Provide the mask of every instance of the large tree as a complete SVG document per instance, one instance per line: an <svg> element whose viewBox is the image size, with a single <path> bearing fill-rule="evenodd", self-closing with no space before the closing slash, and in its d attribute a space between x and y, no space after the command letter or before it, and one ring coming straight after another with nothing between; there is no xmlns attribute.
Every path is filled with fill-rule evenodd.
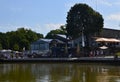
<svg viewBox="0 0 120 82"><path fill-rule="evenodd" d="M39 33L37 33L31 30L31 29L20 28L15 31L8 32L3 34L4 33L0 33L0 42L2 46L2 48L7 49L17 50L22 51L24 47L26 50L29 50L30 44L40 38L43 38L43 35Z"/></svg>
<svg viewBox="0 0 120 82"><path fill-rule="evenodd" d="M70 11L68 13L67 18L67 22L66 20L67 24L66 29L67 31L67 35L73 39L77 38L81 36L83 30L85 36L88 37L88 36L93 34L97 32L101 32L100 31L103 27L103 19L102 15L94 10L89 6L86 4L76 4L72 7L71 7Z"/></svg>

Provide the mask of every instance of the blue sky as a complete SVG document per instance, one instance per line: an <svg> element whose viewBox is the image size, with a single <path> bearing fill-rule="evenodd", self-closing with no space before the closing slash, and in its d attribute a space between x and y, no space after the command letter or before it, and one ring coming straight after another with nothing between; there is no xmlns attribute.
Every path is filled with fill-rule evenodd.
<svg viewBox="0 0 120 82"><path fill-rule="evenodd" d="M45 35L51 30L56 29L60 27L60 25L62 25L66 24L66 21L67 13L71 7L72 6L76 3L85 3L92 7L93 9L97 11L101 14L103 15L104 21L104 27L107 28L119 29L120 31L120 0L0 0L0 32L5 32L15 30L18 28L22 27L29 28L34 31L38 33L41 33Z"/></svg>

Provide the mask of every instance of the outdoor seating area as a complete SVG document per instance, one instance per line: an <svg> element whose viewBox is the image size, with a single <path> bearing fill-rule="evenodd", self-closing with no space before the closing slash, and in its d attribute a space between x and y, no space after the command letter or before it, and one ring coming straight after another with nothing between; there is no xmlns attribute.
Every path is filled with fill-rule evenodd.
<svg viewBox="0 0 120 82"><path fill-rule="evenodd" d="M23 52L14 51L10 50L0 50L0 59L18 59L25 58L25 54L24 56Z"/></svg>

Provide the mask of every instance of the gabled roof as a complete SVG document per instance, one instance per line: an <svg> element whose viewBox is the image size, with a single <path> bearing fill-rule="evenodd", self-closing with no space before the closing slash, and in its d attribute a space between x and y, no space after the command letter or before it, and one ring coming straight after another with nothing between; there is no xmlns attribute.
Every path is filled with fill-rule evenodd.
<svg viewBox="0 0 120 82"><path fill-rule="evenodd" d="M49 43L54 39L40 39L36 41L31 44L36 44L42 42Z"/></svg>
<svg viewBox="0 0 120 82"><path fill-rule="evenodd" d="M66 39L66 35L58 34L56 34L56 35Z"/></svg>
<svg viewBox="0 0 120 82"><path fill-rule="evenodd" d="M59 43L63 44L64 42L58 39L40 39L32 43L33 44L46 43L51 43L53 41L57 41Z"/></svg>
<svg viewBox="0 0 120 82"><path fill-rule="evenodd" d="M41 39L39 40L49 43L54 39Z"/></svg>
<svg viewBox="0 0 120 82"><path fill-rule="evenodd" d="M120 38L120 30L115 29L103 28L103 29L98 36L100 37L113 38Z"/></svg>
<svg viewBox="0 0 120 82"><path fill-rule="evenodd" d="M54 39L51 41L57 41L59 43L63 44L66 43L58 39Z"/></svg>
<svg viewBox="0 0 120 82"><path fill-rule="evenodd" d="M112 28L114 29L110 28L103 28L103 30L107 30L118 31L120 32L120 29L116 29Z"/></svg>
<svg viewBox="0 0 120 82"><path fill-rule="evenodd" d="M60 40L64 42L67 42L68 40L69 39L65 36L67 35L57 34L56 33L55 38Z"/></svg>

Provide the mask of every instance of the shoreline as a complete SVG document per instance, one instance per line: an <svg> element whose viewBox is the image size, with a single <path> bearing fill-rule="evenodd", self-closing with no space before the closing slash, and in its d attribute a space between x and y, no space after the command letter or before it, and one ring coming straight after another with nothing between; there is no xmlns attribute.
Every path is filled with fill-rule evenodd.
<svg viewBox="0 0 120 82"><path fill-rule="evenodd" d="M71 62L76 63L96 63L111 64L115 64L120 65L120 58L101 58L97 57L99 58L95 57L82 57L78 58L31 58L17 59L0 59L0 64L5 63L33 63L31 62L35 63L34 62L42 63L46 62L47 63L52 63L53 62L58 63L62 63L67 62L65 63L69 62L67 63Z"/></svg>

